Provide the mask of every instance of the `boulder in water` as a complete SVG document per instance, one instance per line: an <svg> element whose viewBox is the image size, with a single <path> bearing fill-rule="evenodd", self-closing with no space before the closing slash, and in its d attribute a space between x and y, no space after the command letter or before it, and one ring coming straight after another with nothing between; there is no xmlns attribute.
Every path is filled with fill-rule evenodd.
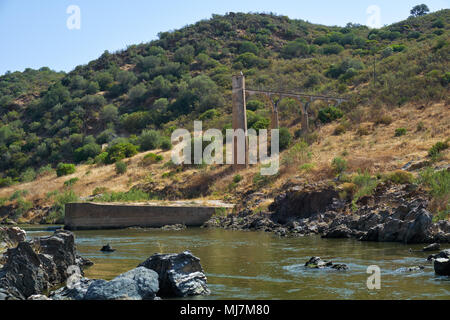
<svg viewBox="0 0 450 320"><path fill-rule="evenodd" d="M158 277L157 273L144 267L138 267L119 276L110 281L100 280L96 280L91 283L84 296L84 300L153 300L156 298L156 294L159 290Z"/></svg>
<svg viewBox="0 0 450 320"><path fill-rule="evenodd" d="M435 255L434 264L434 268L435 272L437 275L450 276L450 250L445 250L438 253L440 254Z"/></svg>
<svg viewBox="0 0 450 320"><path fill-rule="evenodd" d="M439 251L440 249L440 244L438 243L435 243L431 244L423 248L424 253L425 252L434 251Z"/></svg>
<svg viewBox="0 0 450 320"><path fill-rule="evenodd" d="M200 259L196 257L189 251L184 252L179 254L155 254L139 265L155 271L159 277L159 295L167 297L180 297L211 294L207 286L207 279L200 263Z"/></svg>
<svg viewBox="0 0 450 320"><path fill-rule="evenodd" d="M103 246L100 251L103 252L115 252L116 250L111 247L110 244L106 244L108 245Z"/></svg>

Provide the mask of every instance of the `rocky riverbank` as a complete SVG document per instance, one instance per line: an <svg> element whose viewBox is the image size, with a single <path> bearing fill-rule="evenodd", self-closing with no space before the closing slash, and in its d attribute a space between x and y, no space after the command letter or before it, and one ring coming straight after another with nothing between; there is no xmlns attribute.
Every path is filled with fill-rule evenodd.
<svg viewBox="0 0 450 320"><path fill-rule="evenodd" d="M256 212L249 210L244 210L234 215L214 217L205 223L204 227L240 230L256 230L276 233L281 236L302 236L310 234L319 234L326 238L354 238L364 241L415 243L450 243L450 224L449 220L433 222L433 215L427 210L429 199L427 194L413 185L394 185L390 183L382 183L377 187L372 196L364 197L358 200L355 210L349 197L343 199L334 187L325 184L308 186L294 186L277 196L267 212Z"/></svg>
<svg viewBox="0 0 450 320"><path fill-rule="evenodd" d="M68 231L58 230L52 235L48 237L38 237L26 242L26 234L21 228L0 228L1 242L10 247L2 255L0 261L0 300L125 300L153 300L162 297L180 297L209 294L206 277L200 263L200 259L194 256L188 251L177 254L156 254L150 257L134 269L122 274L110 281L84 278L83 269L94 264L89 260L77 255L74 233ZM60 285L65 285L56 291L51 291Z"/></svg>

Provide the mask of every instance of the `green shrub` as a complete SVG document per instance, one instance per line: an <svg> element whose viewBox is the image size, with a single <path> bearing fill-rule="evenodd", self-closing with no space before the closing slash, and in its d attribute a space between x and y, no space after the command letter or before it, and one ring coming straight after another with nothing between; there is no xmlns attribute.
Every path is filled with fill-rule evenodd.
<svg viewBox="0 0 450 320"><path fill-rule="evenodd" d="M344 172L347 168L347 162L346 160L339 157L333 158L331 166L335 174L340 174Z"/></svg>
<svg viewBox="0 0 450 320"><path fill-rule="evenodd" d="M395 131L395 137L399 137L405 135L407 132L408 131L404 128L397 128Z"/></svg>
<svg viewBox="0 0 450 320"><path fill-rule="evenodd" d="M167 137L162 137L161 139L161 143L160 148L165 151L167 150L171 150L172 148L172 146L171 139Z"/></svg>
<svg viewBox="0 0 450 320"><path fill-rule="evenodd" d="M75 150L74 157L76 162L82 162L87 160L90 158L94 158L101 153L101 148L98 144L94 143L88 143L82 147L78 148Z"/></svg>
<svg viewBox="0 0 450 320"><path fill-rule="evenodd" d="M449 146L448 142L438 142L429 150L428 155L433 158L439 155L441 151L445 150L449 148Z"/></svg>
<svg viewBox="0 0 450 320"><path fill-rule="evenodd" d="M65 204L70 203L79 202L79 197L71 190L67 190L62 193L56 192L50 196L54 198L54 202L47 217L45 217L46 223L53 224L60 224L64 223L65 209Z"/></svg>
<svg viewBox="0 0 450 320"><path fill-rule="evenodd" d="M279 129L279 147L280 151L287 149L290 145L292 141L292 136L288 129L284 127L283 127Z"/></svg>
<svg viewBox="0 0 450 320"><path fill-rule="evenodd" d="M138 148L134 145L128 142L122 142L113 145L108 148L107 151L108 154L105 160L106 165L107 164L111 164L124 159L127 158L131 157L137 154L138 152Z"/></svg>
<svg viewBox="0 0 450 320"><path fill-rule="evenodd" d="M212 119L217 117L221 114L215 109L209 109L199 116L199 120L203 120L202 121L209 119Z"/></svg>
<svg viewBox="0 0 450 320"><path fill-rule="evenodd" d="M233 183L237 183L236 184L240 182L241 180L242 182L243 177L241 175L237 174L233 177Z"/></svg>
<svg viewBox="0 0 450 320"><path fill-rule="evenodd" d="M138 141L140 148L141 151L154 150L160 147L161 143L161 136L159 132L154 130L144 130L140 136L139 137Z"/></svg>
<svg viewBox="0 0 450 320"><path fill-rule="evenodd" d="M142 161L144 165L148 165L157 163L162 161L163 159L164 158L160 155L157 155L153 153L146 154Z"/></svg>
<svg viewBox="0 0 450 320"><path fill-rule="evenodd" d="M23 182L30 182L35 180L37 175L34 169L30 167L31 168L28 168L21 174L20 179Z"/></svg>
<svg viewBox="0 0 450 320"><path fill-rule="evenodd" d="M397 171L392 172L385 175L385 180L390 181L397 184L401 184L412 183L414 179L414 176L410 173L406 171L401 170L397 170Z"/></svg>
<svg viewBox="0 0 450 320"><path fill-rule="evenodd" d="M449 218L450 212L450 172L447 170L435 171L431 168L428 168L419 174L418 182L428 189L432 197L431 206L433 212L436 213L435 220L445 220Z"/></svg>
<svg viewBox="0 0 450 320"><path fill-rule="evenodd" d="M133 189L127 192L112 192L108 193L108 192L103 193L100 197L96 198L95 201L104 202L133 202L146 201L151 200L150 195L141 190L137 189Z"/></svg>
<svg viewBox="0 0 450 320"><path fill-rule="evenodd" d="M335 43L333 44L326 45L322 47L321 52L326 55L337 54L338 54L344 50L344 47L340 46L342 45L336 44Z"/></svg>
<svg viewBox="0 0 450 320"><path fill-rule="evenodd" d="M126 163L122 161L119 161L115 163L115 169L117 174L122 174L126 173L127 169L127 165Z"/></svg>
<svg viewBox="0 0 450 320"><path fill-rule="evenodd" d="M339 108L331 106L329 106L329 107L321 109L319 112L318 116L319 120L323 123L329 123L343 117L343 113Z"/></svg>
<svg viewBox="0 0 450 320"><path fill-rule="evenodd" d="M64 186L67 187L71 187L76 184L79 180L80 179L76 177L71 179L70 179L64 182Z"/></svg>
<svg viewBox="0 0 450 320"><path fill-rule="evenodd" d="M4 178L0 178L0 188L5 187L12 186L10 185L14 184L14 180L10 177L6 177Z"/></svg>
<svg viewBox="0 0 450 320"><path fill-rule="evenodd" d="M247 103L247 109L253 111L255 111L259 109L263 109L265 106L266 105L262 102L257 100L249 100Z"/></svg>
<svg viewBox="0 0 450 320"><path fill-rule="evenodd" d="M72 174L76 172L76 168L74 164L59 163L57 166L56 171L58 177L59 177Z"/></svg>
<svg viewBox="0 0 450 320"><path fill-rule="evenodd" d="M354 210L355 208L356 210L356 203L361 197L368 196L372 195L374 190L378 186L379 182L377 178L372 176L366 171L367 172L357 174L357 175L352 178L352 183L356 185L357 186L357 190L354 196L352 204Z"/></svg>
<svg viewBox="0 0 450 320"><path fill-rule="evenodd" d="M108 152L103 152L101 153L97 156L95 157L94 162L97 164L106 164L106 163L108 156Z"/></svg>

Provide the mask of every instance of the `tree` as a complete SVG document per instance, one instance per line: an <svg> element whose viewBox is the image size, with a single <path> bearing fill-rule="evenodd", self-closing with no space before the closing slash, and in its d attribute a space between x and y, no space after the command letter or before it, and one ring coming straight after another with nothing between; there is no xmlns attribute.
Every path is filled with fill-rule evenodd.
<svg viewBox="0 0 450 320"><path fill-rule="evenodd" d="M419 5L418 5L412 8L410 12L411 14L411 16L416 17L425 15L430 12L430 10L427 5L423 4Z"/></svg>

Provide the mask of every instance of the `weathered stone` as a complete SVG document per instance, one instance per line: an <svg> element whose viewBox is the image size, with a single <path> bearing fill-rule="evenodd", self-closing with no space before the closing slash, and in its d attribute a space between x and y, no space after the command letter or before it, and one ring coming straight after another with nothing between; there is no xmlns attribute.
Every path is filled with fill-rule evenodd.
<svg viewBox="0 0 450 320"><path fill-rule="evenodd" d="M173 225L168 225L161 227L162 230L169 231L178 231L185 230L187 227L185 225L181 224L177 224Z"/></svg>
<svg viewBox="0 0 450 320"><path fill-rule="evenodd" d="M422 251L427 252L432 251L436 251L440 250L440 244L438 243L434 243L429 245L425 247L424 247Z"/></svg>
<svg viewBox="0 0 450 320"><path fill-rule="evenodd" d="M328 206L333 205L333 200L339 197L338 192L332 187L324 186L317 189L304 189L300 187L295 187L283 194L277 197L273 203L269 206L269 210L274 212L273 216L275 221L282 224L288 223L289 221L304 218L309 218L315 214L325 212Z"/></svg>
<svg viewBox="0 0 450 320"><path fill-rule="evenodd" d="M39 301L46 300L53 300L47 297L48 296L37 294L39 295L35 295L28 297L27 301L28 300L41 300Z"/></svg>
<svg viewBox="0 0 450 320"><path fill-rule="evenodd" d="M110 281L100 280L93 281L90 285L84 297L84 300L154 300L159 289L158 278L158 274L155 272L144 267L139 267L122 274Z"/></svg>
<svg viewBox="0 0 450 320"><path fill-rule="evenodd" d="M328 231L324 232L326 233L321 237L326 238L336 238L334 239L343 238L351 238L353 233L346 225L340 225L336 227L328 230Z"/></svg>
<svg viewBox="0 0 450 320"><path fill-rule="evenodd" d="M450 276L450 259L448 258L438 258L434 260L434 268L435 272L437 275Z"/></svg>
<svg viewBox="0 0 450 320"><path fill-rule="evenodd" d="M89 287L95 280L84 278L82 278L73 284L68 284L64 287L52 292L49 297L54 300L83 300L86 294Z"/></svg>
<svg viewBox="0 0 450 320"><path fill-rule="evenodd" d="M56 285L63 283L70 275L70 267L77 267L77 263L81 261L76 252L74 236L71 232L61 230L57 230L52 236L46 237L36 238L29 242L24 241L19 243L17 247L6 252L6 263L0 271L0 288L7 292L9 296L19 299L25 299L33 295L38 295ZM83 259L85 265L87 260Z"/></svg>
<svg viewBox="0 0 450 320"><path fill-rule="evenodd" d="M159 276L159 296L177 297L181 297L199 295L206 295L210 293L210 291L207 286L207 280L200 263L200 259L194 256L188 251L178 254L156 254L152 256L144 262L138 265L156 271Z"/></svg>
<svg viewBox="0 0 450 320"><path fill-rule="evenodd" d="M13 247L17 245L17 244L26 240L26 232L23 230L17 227L0 227L0 243L3 242L8 247Z"/></svg>
<svg viewBox="0 0 450 320"><path fill-rule="evenodd" d="M319 257L311 257L310 260L305 263L305 267L313 269L318 269L329 268L342 271L344 270L348 270L348 269L347 265L343 264L335 264L334 265L332 261L327 261L323 260Z"/></svg>

